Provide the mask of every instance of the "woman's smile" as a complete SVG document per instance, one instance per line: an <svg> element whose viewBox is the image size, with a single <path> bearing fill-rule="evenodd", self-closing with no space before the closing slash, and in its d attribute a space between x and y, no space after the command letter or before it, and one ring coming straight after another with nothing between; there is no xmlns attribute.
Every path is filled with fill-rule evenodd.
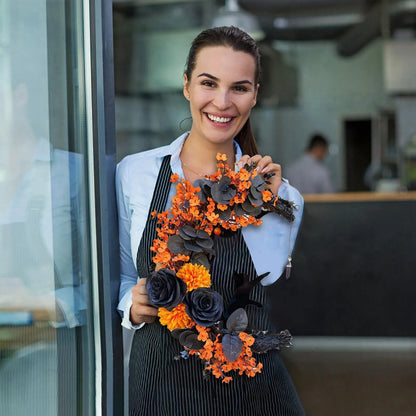
<svg viewBox="0 0 416 416"><path fill-rule="evenodd" d="M206 114L208 119L211 121L216 124L220 124L225 125L230 123L234 117L226 116L222 116L216 115L209 113L204 113Z"/></svg>

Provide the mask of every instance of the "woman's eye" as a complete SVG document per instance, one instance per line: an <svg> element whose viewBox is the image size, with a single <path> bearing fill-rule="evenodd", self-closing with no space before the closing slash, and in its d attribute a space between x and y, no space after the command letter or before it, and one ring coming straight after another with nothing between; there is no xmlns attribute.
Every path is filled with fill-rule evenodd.
<svg viewBox="0 0 416 416"><path fill-rule="evenodd" d="M204 86L210 87L214 87L215 85L216 84L212 81L206 80L204 82L203 80L201 84Z"/></svg>
<svg viewBox="0 0 416 416"><path fill-rule="evenodd" d="M234 90L240 92L246 92L248 91L247 87L238 85L234 87Z"/></svg>

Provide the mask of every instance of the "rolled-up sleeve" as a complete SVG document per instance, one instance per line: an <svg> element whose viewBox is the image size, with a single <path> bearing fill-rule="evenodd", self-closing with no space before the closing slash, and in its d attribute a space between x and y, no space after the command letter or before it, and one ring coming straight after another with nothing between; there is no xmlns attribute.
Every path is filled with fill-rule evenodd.
<svg viewBox="0 0 416 416"><path fill-rule="evenodd" d="M132 259L131 250L130 227L131 229L131 216L129 200L130 196L128 186L128 165L122 162L117 166L116 175L116 186L119 226L120 258L120 271L121 273L120 280L119 303L117 309L123 317L125 311L131 307L131 288L136 285L138 278L136 269Z"/></svg>
<svg viewBox="0 0 416 416"><path fill-rule="evenodd" d="M263 285L269 285L278 280L288 262L288 256L292 253L300 225L303 211L304 202L300 193L284 179L281 186L280 185L278 196L294 203L295 207L294 213L295 217L294 223L289 223L286 219L274 213L270 213L262 217L262 224L259 226L249 226L243 229L243 235L249 250L258 275L268 272L271 273L261 281Z"/></svg>

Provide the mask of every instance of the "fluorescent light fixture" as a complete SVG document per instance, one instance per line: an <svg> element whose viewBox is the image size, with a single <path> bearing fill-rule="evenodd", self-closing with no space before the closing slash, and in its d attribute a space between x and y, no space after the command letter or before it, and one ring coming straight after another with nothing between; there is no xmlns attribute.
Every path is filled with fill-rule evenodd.
<svg viewBox="0 0 416 416"><path fill-rule="evenodd" d="M218 12L214 17L211 25L212 27L225 26L235 26L245 31L256 41L262 40L265 36L264 32L261 28L256 16L241 9L237 0L226 0L224 7L220 8Z"/></svg>

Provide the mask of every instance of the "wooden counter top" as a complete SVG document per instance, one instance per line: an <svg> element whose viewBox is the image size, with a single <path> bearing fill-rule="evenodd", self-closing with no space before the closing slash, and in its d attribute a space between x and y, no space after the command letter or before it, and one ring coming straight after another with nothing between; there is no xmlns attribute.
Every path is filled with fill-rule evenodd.
<svg viewBox="0 0 416 416"><path fill-rule="evenodd" d="M349 192L326 194L309 194L303 195L304 199L306 203L313 202L346 202L379 201L397 201L416 200L416 191L411 191L407 192L396 192L392 193L370 192Z"/></svg>

